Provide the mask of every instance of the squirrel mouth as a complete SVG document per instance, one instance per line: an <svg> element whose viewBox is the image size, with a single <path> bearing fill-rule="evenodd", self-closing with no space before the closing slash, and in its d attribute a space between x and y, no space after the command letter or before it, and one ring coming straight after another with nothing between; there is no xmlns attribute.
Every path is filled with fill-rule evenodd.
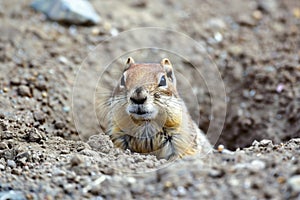
<svg viewBox="0 0 300 200"><path fill-rule="evenodd" d="M138 115L143 115L148 113L150 113L144 110L139 107L138 106L137 112L134 113Z"/></svg>
<svg viewBox="0 0 300 200"><path fill-rule="evenodd" d="M127 110L128 114L129 114L136 119L143 120L148 120L152 119L156 117L156 113L155 110L147 108L148 107L137 105L132 105L130 106L129 106Z"/></svg>

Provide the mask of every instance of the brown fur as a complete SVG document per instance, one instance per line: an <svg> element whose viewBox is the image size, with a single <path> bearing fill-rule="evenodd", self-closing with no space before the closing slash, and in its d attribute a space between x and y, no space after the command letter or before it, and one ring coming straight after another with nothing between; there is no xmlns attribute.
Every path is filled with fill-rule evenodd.
<svg viewBox="0 0 300 200"><path fill-rule="evenodd" d="M113 93L113 97L109 100L111 107L108 107L109 128L107 132L110 136L115 146L124 149L128 149L134 152L156 155L159 158L163 158L167 159L179 157L186 155L191 155L197 152L208 152L211 147L205 136L202 132L192 120L183 101L179 96L176 87L176 80L171 63L168 59L163 59L160 64L154 63L143 63L135 64L132 58L128 58L125 69L117 87ZM148 111L157 111L157 114L151 114L151 119L139 115L129 114L128 109L132 104L134 109L138 107ZM146 101L143 103L136 104L131 101ZM166 86L159 86L161 83L166 83ZM163 75L167 80L163 81Z"/></svg>

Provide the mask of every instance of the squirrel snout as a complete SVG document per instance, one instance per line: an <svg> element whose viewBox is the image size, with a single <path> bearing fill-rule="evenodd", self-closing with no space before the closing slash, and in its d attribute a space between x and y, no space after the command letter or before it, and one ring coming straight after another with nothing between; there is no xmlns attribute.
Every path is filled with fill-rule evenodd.
<svg viewBox="0 0 300 200"><path fill-rule="evenodd" d="M137 104L141 104L145 103L145 102L147 99L147 94L144 88L143 90L143 87L139 87L137 88L136 88L134 92L130 98L131 102Z"/></svg>

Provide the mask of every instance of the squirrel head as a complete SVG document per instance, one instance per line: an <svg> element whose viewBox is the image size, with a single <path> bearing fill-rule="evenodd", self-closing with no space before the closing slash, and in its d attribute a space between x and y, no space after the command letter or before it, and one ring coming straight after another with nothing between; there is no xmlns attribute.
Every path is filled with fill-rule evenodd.
<svg viewBox="0 0 300 200"><path fill-rule="evenodd" d="M177 93L176 88L176 80L173 69L172 65L169 59L166 58L162 59L160 63L135 63L134 58L129 57L126 62L124 71L121 78L119 82L119 87L128 91L137 88L141 87L146 89L153 90L157 89L157 90L161 89L162 91L171 90L170 92L174 92Z"/></svg>
<svg viewBox="0 0 300 200"><path fill-rule="evenodd" d="M170 60L166 58L162 59L160 63L135 63L133 58L129 57L125 64L125 68L123 72L122 76L119 81L118 87L114 93L115 95L120 94L126 94L127 102L128 105L126 110L128 114L136 120L150 120L156 117L158 110L155 105L160 98L177 97L178 93L176 87L176 80L173 68Z"/></svg>

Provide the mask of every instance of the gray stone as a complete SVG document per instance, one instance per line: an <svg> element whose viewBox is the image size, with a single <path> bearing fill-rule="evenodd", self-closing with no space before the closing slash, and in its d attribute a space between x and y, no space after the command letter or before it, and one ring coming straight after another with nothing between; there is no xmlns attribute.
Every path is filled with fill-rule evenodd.
<svg viewBox="0 0 300 200"><path fill-rule="evenodd" d="M258 8L260 8L260 9L269 13L273 13L277 12L278 8L279 8L278 1L276 0L262 0L264 1L259 1L258 4Z"/></svg>
<svg viewBox="0 0 300 200"><path fill-rule="evenodd" d="M83 24L96 24L100 22L100 17L95 11L91 4L86 0L46 0L48 1L42 0L35 0L31 5L32 8L43 13L51 20L65 23L82 25Z"/></svg>
<svg viewBox="0 0 300 200"><path fill-rule="evenodd" d="M12 167L10 168L15 168L16 166L16 165L15 161L11 160L7 160L7 166Z"/></svg>
<svg viewBox="0 0 300 200"><path fill-rule="evenodd" d="M297 192L300 192L300 175L294 175L296 176L291 176L293 177L289 178L287 182L288 182L288 184L292 189L293 190Z"/></svg>
<svg viewBox="0 0 300 200"><path fill-rule="evenodd" d="M39 111L35 111L33 114L35 120L40 122L41 123L45 122L46 118L46 116L43 112Z"/></svg>
<svg viewBox="0 0 300 200"><path fill-rule="evenodd" d="M18 93L20 96L24 96L31 97L31 93L29 87L25 86L26 85L21 85L21 87L20 85L18 89Z"/></svg>
<svg viewBox="0 0 300 200"><path fill-rule="evenodd" d="M4 199L22 200L26 200L27 199L23 193L24 192L19 191L11 190L10 191L6 191L0 192L0 198L1 200Z"/></svg>
<svg viewBox="0 0 300 200"><path fill-rule="evenodd" d="M260 160L253 160L251 163L251 167L249 167L253 170L258 171L264 169L266 167L266 163L264 161Z"/></svg>

